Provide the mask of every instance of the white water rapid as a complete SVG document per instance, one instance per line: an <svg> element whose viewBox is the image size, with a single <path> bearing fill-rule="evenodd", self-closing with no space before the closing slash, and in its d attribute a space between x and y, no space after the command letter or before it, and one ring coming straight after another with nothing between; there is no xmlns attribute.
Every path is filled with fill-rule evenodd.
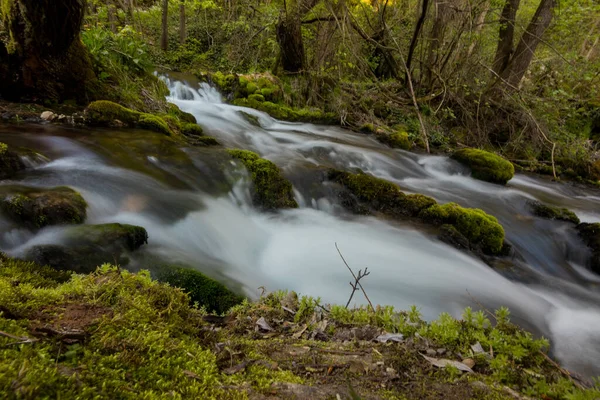
<svg viewBox="0 0 600 400"><path fill-rule="evenodd" d="M463 167L445 157L424 155L389 149L369 137L332 127L278 121L259 111L224 104L217 90L186 77L165 79L172 93L168 100L195 116L207 134L218 139L223 145L253 150L276 163L293 183L300 209L261 214L251 206L248 179L233 166L221 176L211 166L211 150L184 149L192 164L186 165L158 153L145 155L140 162L133 161L139 154L128 153L131 159L123 162L123 153L136 133L117 133L49 127L32 128L21 134L11 127L0 128L0 140L38 149L51 160L20 175L18 183L45 186L68 185L80 190L89 204L88 223L119 222L143 226L149 231L150 241L135 261L139 264L158 258L188 265L243 289L250 297L257 297L259 285L271 290L286 289L321 297L324 303L345 303L349 294L349 274L333 245L337 243L346 260L356 270L367 267L371 273L363 282L372 302L406 308L415 303L426 318L434 318L444 310L458 317L465 306L476 308L473 297L490 308L509 306L516 322L552 339L553 351L565 366L588 376L600 374L600 279L584 267L588 252L568 224L530 217L525 204L530 198L571 208L585 221L600 221L600 196L584 189L519 174L505 187L474 180ZM523 256L523 276L502 275L483 262L440 242L434 236L405 224L346 214L327 193L321 182L309 179L315 166L359 169L398 184L404 191L427 194L441 202L456 201L462 205L481 208L498 218L507 231L507 239ZM0 218L0 250L18 256L34 244L60 242L61 228L48 228L37 233L12 228ZM121 149L107 151L106 137L123 144ZM224 192L217 189L223 180L232 184ZM257 117L259 127L240 111ZM16 181L0 182L2 186Z"/></svg>

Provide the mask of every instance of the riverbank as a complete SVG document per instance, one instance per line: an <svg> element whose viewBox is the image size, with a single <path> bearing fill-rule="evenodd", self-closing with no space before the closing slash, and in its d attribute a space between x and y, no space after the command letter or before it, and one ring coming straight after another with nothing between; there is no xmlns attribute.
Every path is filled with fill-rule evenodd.
<svg viewBox="0 0 600 400"><path fill-rule="evenodd" d="M245 302L219 317L189 305L189 297L180 290L155 282L144 272L134 274L106 265L93 274L75 276L0 256L0 347L0 392L8 398L75 397L135 398L170 394L176 397L264 399L268 398L423 399L443 397L450 399L523 399L529 397L555 399L593 399L600 395L600 390L584 388L587 384L569 375L547 357L548 341L537 340L510 323L509 310L501 309L492 316L466 309L460 322L445 314L435 321L425 323L416 309L405 312L386 307L351 309L323 304L317 299L284 292L264 293L256 303Z"/></svg>

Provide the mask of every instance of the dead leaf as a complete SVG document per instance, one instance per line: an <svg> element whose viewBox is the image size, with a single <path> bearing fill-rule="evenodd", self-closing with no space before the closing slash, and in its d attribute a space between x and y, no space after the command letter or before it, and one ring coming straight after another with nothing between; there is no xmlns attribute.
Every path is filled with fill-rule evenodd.
<svg viewBox="0 0 600 400"><path fill-rule="evenodd" d="M473 373L473 370L468 366L461 362L452 360L444 359L438 359L426 356L421 354L425 359L433 365L439 368L444 368L448 366L453 366L460 370L460 371Z"/></svg>
<svg viewBox="0 0 600 400"><path fill-rule="evenodd" d="M384 333L375 338L375 341L382 343L386 343L389 341L393 342L397 342L399 343L403 341L403 335L401 334Z"/></svg>
<svg viewBox="0 0 600 400"><path fill-rule="evenodd" d="M485 353L485 352L482 346L479 342L476 343L470 346L474 354L478 354Z"/></svg>
<svg viewBox="0 0 600 400"><path fill-rule="evenodd" d="M274 331L274 330L267 322L264 317L262 317L256 322L256 326L262 330L265 331Z"/></svg>
<svg viewBox="0 0 600 400"><path fill-rule="evenodd" d="M305 331L307 330L308 326L307 324L304 324L300 330L292 335L293 338L296 339L300 339Z"/></svg>
<svg viewBox="0 0 600 400"><path fill-rule="evenodd" d="M472 368L474 367L476 363L475 360L471 359L472 358L462 359L462 363L470 368Z"/></svg>

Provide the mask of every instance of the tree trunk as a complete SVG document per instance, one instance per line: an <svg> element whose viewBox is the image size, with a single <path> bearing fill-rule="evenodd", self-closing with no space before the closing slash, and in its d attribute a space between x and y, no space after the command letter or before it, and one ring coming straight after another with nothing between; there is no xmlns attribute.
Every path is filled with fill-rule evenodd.
<svg viewBox="0 0 600 400"><path fill-rule="evenodd" d="M4 50L0 48L0 58L7 58L1 61L5 68L0 68L0 95L11 100L21 100L38 101L42 100L59 101L66 99L75 99L82 102L95 96L99 87L88 53L78 37L83 21L86 3L82 0L13 0L2 15L2 22L11 39Z"/></svg>
<svg viewBox="0 0 600 400"><path fill-rule="evenodd" d="M479 15L476 21L475 36L479 36L483 30L485 19L489 11L490 7L490 1L488 0L484 5L482 10ZM470 45L467 52L466 59L469 59L477 46L478 41L474 39Z"/></svg>
<svg viewBox="0 0 600 400"><path fill-rule="evenodd" d="M163 0L162 7L162 25L161 44L161 48L163 51L167 51L168 47L168 0Z"/></svg>
<svg viewBox="0 0 600 400"><path fill-rule="evenodd" d="M508 83L510 87L515 88L519 85L533 58L535 51L552 20L554 8L557 4L557 0L541 0L535 14L526 30L523 34L511 60L501 76Z"/></svg>
<svg viewBox="0 0 600 400"><path fill-rule="evenodd" d="M116 23L115 8L114 4L109 0L107 2L107 15L109 24L111 31L111 32L116 33L117 31Z"/></svg>
<svg viewBox="0 0 600 400"><path fill-rule="evenodd" d="M507 0L501 15L500 20L499 38L495 57L492 70L498 75L501 75L507 66L513 53L514 47L514 35L516 14L520 4L520 0Z"/></svg>
<svg viewBox="0 0 600 400"><path fill-rule="evenodd" d="M301 18L307 14L313 8L314 8L319 0L292 0L289 5L281 11L276 29L277 39L280 48L281 60L284 72L293 73L302 72L305 68L306 59L302 35L301 24Z"/></svg>
<svg viewBox="0 0 600 400"><path fill-rule="evenodd" d="M422 9L421 14L419 18L415 27L409 48L409 51L407 56L406 65L407 70L410 71L414 53L422 27L424 23L426 16L429 4L429 0L422 0Z"/></svg>
<svg viewBox="0 0 600 400"><path fill-rule="evenodd" d="M436 14L429 39L428 62L427 71L425 75L425 81L428 85L432 83L432 72L434 71L439 72L440 57L439 56L440 49L444 41L445 30L452 17L452 11L450 5L450 0L434 0L435 6Z"/></svg>
<svg viewBox="0 0 600 400"><path fill-rule="evenodd" d="M180 5L180 17L179 34L180 44L184 44L185 41L187 36L186 29L186 15L185 4L185 0L181 0Z"/></svg>

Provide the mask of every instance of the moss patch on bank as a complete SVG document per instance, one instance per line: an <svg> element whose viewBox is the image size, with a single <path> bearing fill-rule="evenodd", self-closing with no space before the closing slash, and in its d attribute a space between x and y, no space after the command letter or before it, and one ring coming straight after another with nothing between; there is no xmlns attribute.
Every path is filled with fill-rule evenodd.
<svg viewBox="0 0 600 400"><path fill-rule="evenodd" d="M457 151L453 153L452 158L465 165L471 168L473 177L477 179L500 184L506 184L514 175L514 167L511 162L495 154L483 150L471 148L465 148Z"/></svg>
<svg viewBox="0 0 600 400"><path fill-rule="evenodd" d="M496 218L479 209L464 208L454 203L439 205L433 198L420 194L406 194L400 191L398 186L385 180L362 173L355 174L337 170L330 170L327 175L329 180L340 184L348 190L352 197L341 194L342 205L355 213L366 214L374 212L380 212L394 218L415 218L435 226L450 225L468 241L470 249L479 249L488 254L501 254L503 249L505 233L503 228L498 222Z"/></svg>
<svg viewBox="0 0 600 400"><path fill-rule="evenodd" d="M291 183L283 177L278 167L271 161L261 158L258 154L245 150L235 150L227 150L232 157L241 161L250 172L253 184L253 199L255 204L267 210L272 210L284 208L297 208L298 205L294 198L292 187Z"/></svg>
<svg viewBox="0 0 600 400"><path fill-rule="evenodd" d="M547 219L555 220L559 220L569 222L576 224L580 224L580 221L576 214L566 208L551 206L542 203L538 201L528 201L527 204L533 214L539 217Z"/></svg>
<svg viewBox="0 0 600 400"><path fill-rule="evenodd" d="M598 389L581 390L550 361L546 353L549 343L544 339L537 339L510 323L508 310L500 308L495 315L497 322L494 326L484 313L466 309L459 321L444 313L432 323L423 322L417 308L404 312L388 307L349 309L322 304L318 299L282 292L271 293L256 303L243 302L223 316L209 315L189 304L191 298L180 289L153 281L147 271L134 274L106 265L89 275L69 275L0 255L0 330L6 335L0 335L0 395L4 398L159 398L166 393L175 398L232 399L262 398L267 395L282 398L380 398L515 399L515 393L538 398L592 399L600 395ZM439 358L470 366L472 372L462 373L455 367L436 368L431 363Z"/></svg>

